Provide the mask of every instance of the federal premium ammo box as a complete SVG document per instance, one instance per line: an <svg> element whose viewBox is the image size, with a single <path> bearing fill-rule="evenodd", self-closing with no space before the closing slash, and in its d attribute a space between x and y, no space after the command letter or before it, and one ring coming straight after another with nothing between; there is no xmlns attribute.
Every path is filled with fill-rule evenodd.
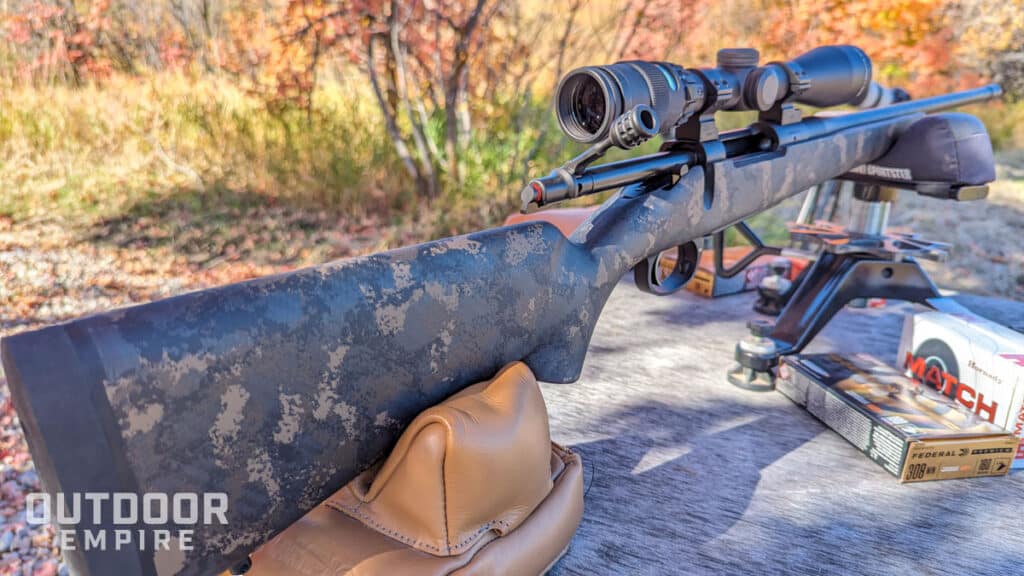
<svg viewBox="0 0 1024 576"><path fill-rule="evenodd" d="M1010 469L1018 439L999 427L978 418L975 414L944 396L937 394L869 355L810 354L785 357L780 365L777 388L796 403L802 406L902 482L1005 475Z"/></svg>
<svg viewBox="0 0 1024 576"><path fill-rule="evenodd" d="M1012 433L1020 440L1012 468L1024 468L1024 326L1008 327L973 313L951 299L937 299L930 301L936 310L907 315L897 356L905 373L925 386L953 399L978 416Z"/></svg>

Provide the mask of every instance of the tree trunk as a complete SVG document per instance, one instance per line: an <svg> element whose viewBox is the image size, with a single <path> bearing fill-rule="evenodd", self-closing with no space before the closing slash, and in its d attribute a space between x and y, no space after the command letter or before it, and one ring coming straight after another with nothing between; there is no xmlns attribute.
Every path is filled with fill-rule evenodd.
<svg viewBox="0 0 1024 576"><path fill-rule="evenodd" d="M405 57L405 48L401 40L400 32L403 25L400 15L401 6L398 1L393 0L389 22L389 41L387 55L394 61L394 76L396 93L402 107L402 111L409 121L412 140L419 160L418 165L423 187L427 197L432 198L436 197L439 191L440 185L422 123L418 115L414 113L410 98ZM395 109L396 116L400 113Z"/></svg>
<svg viewBox="0 0 1024 576"><path fill-rule="evenodd" d="M405 169L412 179L419 183L422 179L419 169L412 157L406 144L398 128L396 119L381 87L379 77L376 70L375 46L377 41L373 36L368 42L367 67L374 94L385 122L385 128Z"/></svg>
<svg viewBox="0 0 1024 576"><path fill-rule="evenodd" d="M458 80L447 83L445 95L446 136L445 149L449 176L454 181L461 184L462 180L459 159L460 150L457 111L459 97Z"/></svg>

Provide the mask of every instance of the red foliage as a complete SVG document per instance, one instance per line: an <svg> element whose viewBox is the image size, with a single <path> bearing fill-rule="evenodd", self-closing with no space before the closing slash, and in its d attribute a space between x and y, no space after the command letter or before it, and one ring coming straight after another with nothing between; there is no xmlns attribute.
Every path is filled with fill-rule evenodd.
<svg viewBox="0 0 1024 576"><path fill-rule="evenodd" d="M874 58L876 78L924 94L977 80L1003 52L1017 50L1024 31L1018 8L1002 8L997 19L988 3L939 0L627 0L621 3L567 0L553 6L483 0L215 0L199 2L104 0L24 0L10 13L0 13L0 27L24 76L36 79L81 81L105 77L114 68L134 72L144 68L181 69L198 63L208 70L225 69L252 79L272 103L293 102L305 107L324 61L357 64L364 72L377 65L386 77L401 60L409 93L439 99L448 84L473 76L469 94L494 96L480 81L505 74L529 61L558 61L558 67L584 59L599 61L626 58L669 59L692 66L711 65L718 47L753 46L761 49L765 59L790 57L819 44L851 43L862 47ZM523 13L548 13L532 30L520 27ZM381 42L373 58L368 54L373 38ZM1006 0L1019 7L1022 0Z"/></svg>
<svg viewBox="0 0 1024 576"><path fill-rule="evenodd" d="M47 77L70 75L75 82L89 78L104 78L111 72L112 66L100 44L100 38L111 24L107 14L110 9L110 0L92 0L84 14L79 12L72 3L64 7L41 1L30 2L17 12L5 15L4 26L8 38L14 45L22 48L26 57L21 63L20 72L27 77L35 77L41 73Z"/></svg>
<svg viewBox="0 0 1024 576"><path fill-rule="evenodd" d="M953 87L967 78L955 59L953 26L949 14L950 0L764 0L759 7L748 2L704 0L688 3L665 0L632 0L629 10L636 20L625 20L632 25L620 28L620 35L637 27L644 33L634 34L622 54L627 57L650 58L668 57L686 66L710 66L719 47L750 46L761 50L763 61L794 57L816 46L828 44L851 44L861 47L873 58L875 80L908 88L918 96Z"/></svg>

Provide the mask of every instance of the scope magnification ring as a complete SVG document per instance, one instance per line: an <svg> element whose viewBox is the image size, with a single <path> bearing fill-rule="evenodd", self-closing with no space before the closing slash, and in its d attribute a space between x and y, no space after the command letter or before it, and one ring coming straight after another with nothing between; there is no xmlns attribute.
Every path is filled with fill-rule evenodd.
<svg viewBox="0 0 1024 576"><path fill-rule="evenodd" d="M672 102L671 93L679 88L679 81L670 75L671 73L664 63L654 62L633 61L628 63L640 74L647 85L646 95L650 100L650 104L658 118L666 118L670 116ZM673 88L668 84L673 81Z"/></svg>

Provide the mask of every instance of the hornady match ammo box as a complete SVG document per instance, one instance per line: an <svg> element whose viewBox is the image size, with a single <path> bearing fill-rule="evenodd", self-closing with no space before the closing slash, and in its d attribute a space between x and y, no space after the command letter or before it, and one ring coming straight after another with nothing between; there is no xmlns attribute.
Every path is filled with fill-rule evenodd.
<svg viewBox="0 0 1024 576"><path fill-rule="evenodd" d="M908 315L904 325L898 357L908 376L953 399L981 418L999 426L1021 439L1012 468L1024 468L1024 326L1008 327L977 315L950 299L942 298L929 301L936 310Z"/></svg>
<svg viewBox="0 0 1024 576"><path fill-rule="evenodd" d="M1009 472L1018 439L999 427L980 419L970 411L908 378L895 369L868 355L811 354L785 357L780 365L777 389L803 407L903 482L1004 475Z"/></svg>

